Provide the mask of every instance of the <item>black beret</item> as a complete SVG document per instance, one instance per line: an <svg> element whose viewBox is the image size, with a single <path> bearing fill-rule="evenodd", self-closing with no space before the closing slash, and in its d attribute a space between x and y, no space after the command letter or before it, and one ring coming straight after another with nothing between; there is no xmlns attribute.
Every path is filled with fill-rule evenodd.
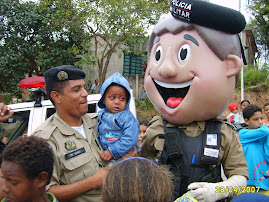
<svg viewBox="0 0 269 202"><path fill-rule="evenodd" d="M44 72L45 82L46 84L70 80L75 80L84 79L85 77L85 72L78 68L74 66L70 65L64 65L60 66L54 67Z"/></svg>
<svg viewBox="0 0 269 202"><path fill-rule="evenodd" d="M184 21L195 24L211 28L217 30L232 34L240 33L244 29L246 22L244 16L239 12L233 9L221 6L211 3L200 0L172 0L170 3L170 11L173 16Z"/></svg>

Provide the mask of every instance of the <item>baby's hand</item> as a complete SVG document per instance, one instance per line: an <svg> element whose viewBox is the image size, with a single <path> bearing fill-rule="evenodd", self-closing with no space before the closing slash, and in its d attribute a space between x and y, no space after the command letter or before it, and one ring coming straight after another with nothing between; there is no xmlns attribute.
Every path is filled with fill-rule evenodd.
<svg viewBox="0 0 269 202"><path fill-rule="evenodd" d="M100 156L100 157L103 161L107 162L113 157L110 151L109 150L105 150Z"/></svg>

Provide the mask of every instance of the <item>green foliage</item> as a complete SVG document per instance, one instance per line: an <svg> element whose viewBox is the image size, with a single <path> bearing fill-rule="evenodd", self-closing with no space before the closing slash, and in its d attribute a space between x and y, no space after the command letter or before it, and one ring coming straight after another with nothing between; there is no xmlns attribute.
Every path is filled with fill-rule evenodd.
<svg viewBox="0 0 269 202"><path fill-rule="evenodd" d="M251 21L250 26L251 27L254 34L256 43L262 47L264 55L267 58L269 55L269 1L267 0L251 0L250 3L249 10L253 17Z"/></svg>
<svg viewBox="0 0 269 202"><path fill-rule="evenodd" d="M82 59L78 64L79 66L88 65L90 64L89 60L93 59L98 67L99 79L100 83L103 83L112 54L119 51L128 50L128 52L133 52L138 51L137 46L145 43L145 38L149 26L157 22L161 14L165 13L169 10L168 6L169 1L135 0L137 1L129 0L122 1L120 0L93 0L91 1L84 1L80 5L82 10L89 13L86 15L88 16L87 20L82 22L87 30L88 39L83 43L92 43L93 47L83 50ZM94 57L87 57L88 54L96 56ZM144 52L146 50L139 50Z"/></svg>
<svg viewBox="0 0 269 202"><path fill-rule="evenodd" d="M247 88L252 86L263 85L268 83L267 79L269 75L269 69L267 65L264 66L264 67L260 69L256 68L249 68L245 67L244 70L244 87ZM241 86L241 77L239 77L237 88L238 90Z"/></svg>
<svg viewBox="0 0 269 202"><path fill-rule="evenodd" d="M0 88L0 92L7 92L20 97L21 91L18 85L20 80L24 78L27 73L29 76L36 75L42 75L44 71L54 66L65 64L73 64L75 60L75 55L72 51L72 47L75 45L79 46L81 40L77 39L84 36L81 32L82 29L74 28L75 32L65 28L63 23L57 23L57 20L65 21L61 18L56 20L55 15L62 9L51 5L39 5L33 2L28 2L9 0L0 0L0 28L1 32L0 37L0 69L1 73Z"/></svg>
<svg viewBox="0 0 269 202"><path fill-rule="evenodd" d="M155 109L154 107L148 98L144 99L136 99L135 102L136 107L138 107L146 111Z"/></svg>

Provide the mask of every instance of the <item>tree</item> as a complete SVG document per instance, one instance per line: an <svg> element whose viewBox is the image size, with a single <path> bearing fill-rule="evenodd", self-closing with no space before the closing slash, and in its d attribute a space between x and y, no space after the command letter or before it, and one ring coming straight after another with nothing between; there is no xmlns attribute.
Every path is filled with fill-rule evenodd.
<svg viewBox="0 0 269 202"><path fill-rule="evenodd" d="M76 34L63 26L63 24L57 23L57 20L53 19L55 13L59 13L58 8L51 6L40 6L33 2L22 2L14 0L1 0L0 5L0 16L1 20L0 29L0 58L1 56L0 65L1 76L0 85L0 91L11 93L9 94L20 96L21 92L18 86L20 80L24 78L26 73L30 76L34 75L42 75L44 71L51 67L64 64L73 64L75 61L75 55L72 49L76 45L78 50L81 42L80 38L84 36L83 31L81 35L81 29L76 29Z"/></svg>
<svg viewBox="0 0 269 202"><path fill-rule="evenodd" d="M267 0L252 0L250 5L249 8L251 13L253 17L251 21L250 25L254 34L257 44L261 46L263 50L264 54L263 56L268 59L269 53L269 5L269 1Z"/></svg>
<svg viewBox="0 0 269 202"><path fill-rule="evenodd" d="M87 29L88 39L84 44L84 57L79 63L80 65L92 63L96 63L98 70L100 83L103 83L106 77L107 70L112 54L116 52L117 49L131 51L135 51L136 46L144 42L149 26L156 23L162 14L169 11L168 6L169 1L145 0L124 0L126 1L118 0L93 0L91 1L84 1L83 7L88 9L84 9L84 11L88 11L88 19L83 22L86 29Z"/></svg>

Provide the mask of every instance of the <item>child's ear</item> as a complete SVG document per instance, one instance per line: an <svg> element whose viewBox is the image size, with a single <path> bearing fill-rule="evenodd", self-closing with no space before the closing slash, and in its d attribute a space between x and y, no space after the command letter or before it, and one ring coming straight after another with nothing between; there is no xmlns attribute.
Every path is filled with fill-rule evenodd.
<svg viewBox="0 0 269 202"><path fill-rule="evenodd" d="M46 186L49 180L48 179L48 173L43 171L44 172L39 173L39 174L36 179L36 185L38 188L42 188Z"/></svg>
<svg viewBox="0 0 269 202"><path fill-rule="evenodd" d="M242 66L242 61L239 57L235 55L229 54L225 60L227 65L227 70L226 74L228 78L239 74L241 70Z"/></svg>
<svg viewBox="0 0 269 202"><path fill-rule="evenodd" d="M246 118L244 118L245 123L248 125L249 125L248 122L250 121Z"/></svg>

